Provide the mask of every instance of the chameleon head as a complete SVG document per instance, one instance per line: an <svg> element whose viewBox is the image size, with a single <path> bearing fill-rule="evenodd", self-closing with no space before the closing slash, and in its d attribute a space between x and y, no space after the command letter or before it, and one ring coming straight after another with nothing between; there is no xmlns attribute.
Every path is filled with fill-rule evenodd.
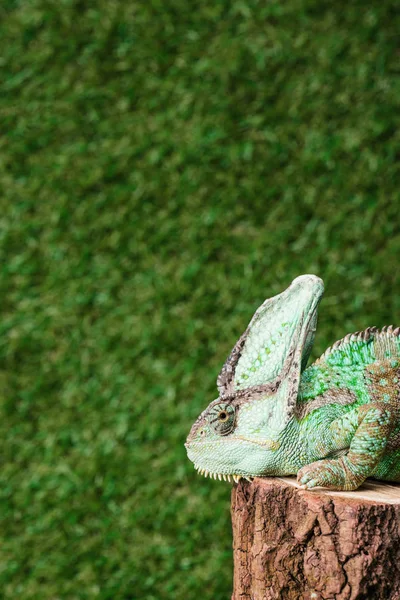
<svg viewBox="0 0 400 600"><path fill-rule="evenodd" d="M236 481L239 477L249 477L266 473L273 474L276 457L280 447L278 424L274 414L275 403L273 393L269 397L261 394L258 399L249 397L243 394L237 394L231 397L226 397L215 399L199 417L192 427L185 445L189 459L194 463L196 469L203 475L208 475L229 480L231 475Z"/></svg>
<svg viewBox="0 0 400 600"><path fill-rule="evenodd" d="M201 414L192 427L185 445L189 458L200 473L226 479L262 475L290 474L290 457L285 454L282 431L289 433L296 401L301 369L305 367L314 337L317 308L323 292L322 280L312 275L304 275L294 280L286 291L264 302L256 312L247 329L232 351L218 379L220 397L212 402Z"/></svg>

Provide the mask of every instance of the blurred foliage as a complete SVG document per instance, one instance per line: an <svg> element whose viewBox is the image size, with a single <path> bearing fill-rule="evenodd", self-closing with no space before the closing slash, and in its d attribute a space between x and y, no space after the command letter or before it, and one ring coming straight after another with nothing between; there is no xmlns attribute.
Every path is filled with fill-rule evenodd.
<svg viewBox="0 0 400 600"><path fill-rule="evenodd" d="M296 275L310 271L323 277L327 285L313 357L346 332L400 320L399 142L398 11L395 2L243 0L192 3L181 0L125 2L118 0L5 0L1 6L0 183L1 294L0 351L1 358L0 587L3 599L133 599L148 600L227 599L231 589L231 539L228 485L199 478L186 458L183 443L193 419L216 395L215 378L230 349L262 299L283 289Z"/></svg>

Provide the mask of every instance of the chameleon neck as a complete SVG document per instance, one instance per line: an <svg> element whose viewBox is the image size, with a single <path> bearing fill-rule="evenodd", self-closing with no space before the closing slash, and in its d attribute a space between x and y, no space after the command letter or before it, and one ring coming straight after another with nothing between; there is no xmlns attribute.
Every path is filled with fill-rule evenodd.
<svg viewBox="0 0 400 600"><path fill-rule="evenodd" d="M279 457L281 462L282 469L288 473L296 473L298 469L307 464L327 456L333 455L343 449L336 442L330 430L330 424L344 414L343 408L336 405L329 405L314 411L304 419L294 418L287 427L284 432L281 442Z"/></svg>

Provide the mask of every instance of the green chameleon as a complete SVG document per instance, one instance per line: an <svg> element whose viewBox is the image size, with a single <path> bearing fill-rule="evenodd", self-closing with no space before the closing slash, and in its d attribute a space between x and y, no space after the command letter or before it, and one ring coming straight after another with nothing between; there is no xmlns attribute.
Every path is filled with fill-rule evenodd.
<svg viewBox="0 0 400 600"><path fill-rule="evenodd" d="M324 354L309 367L305 369L314 339L318 306L323 293L323 281L314 275L304 275L295 279L284 292L264 302L255 313L249 325L234 347L217 380L220 397L213 401L194 423L185 444L189 458L200 474L226 480L252 477L297 474L298 483L305 488L323 487L341 490L355 490L367 477L400 482L400 328L384 327L381 331L374 327L348 335L326 350Z"/></svg>

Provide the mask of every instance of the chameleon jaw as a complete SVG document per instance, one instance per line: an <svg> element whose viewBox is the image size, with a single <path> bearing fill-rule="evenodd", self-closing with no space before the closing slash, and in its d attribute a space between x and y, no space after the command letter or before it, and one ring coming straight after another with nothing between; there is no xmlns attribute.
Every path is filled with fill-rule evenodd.
<svg viewBox="0 0 400 600"><path fill-rule="evenodd" d="M194 465L195 470L201 475L222 481L222 479L225 481L238 483L241 477L250 482L252 481L252 478L236 474L226 474L211 472L206 469L200 467L196 465Z"/></svg>

